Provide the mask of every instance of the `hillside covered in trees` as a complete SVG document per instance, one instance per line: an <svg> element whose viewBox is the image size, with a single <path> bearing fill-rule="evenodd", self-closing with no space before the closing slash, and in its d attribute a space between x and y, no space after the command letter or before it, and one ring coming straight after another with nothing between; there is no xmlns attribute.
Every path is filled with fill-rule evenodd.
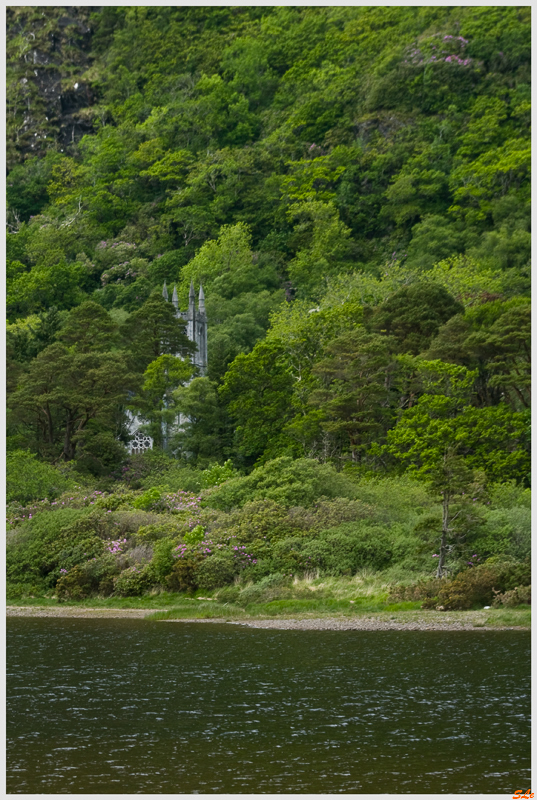
<svg viewBox="0 0 537 800"><path fill-rule="evenodd" d="M314 568L337 574L404 563L409 570L426 575L431 556L439 557L438 574L493 556L522 561L529 551L525 517L529 482L530 330L530 9L526 7L240 7L12 7L8 9L7 124L8 133L7 224L8 477L14 584L53 587L70 569L81 570L92 537L91 557L109 565L91 590L132 570L150 570L146 586L165 583L178 559L190 559L190 576L204 559L219 576L216 551L207 553L206 536L234 537L251 559L225 568L213 585L231 582L241 569L257 578ZM176 283L181 308L185 308L191 281L204 286L208 319L208 375L196 376L187 360L192 346L161 292ZM415 487L420 512L382 517L379 491L369 512L359 505L373 486ZM142 417L155 443L153 454L128 458L127 410ZM343 547L360 553L337 564L319 554L324 534L337 528ZM127 535L118 550L109 550L114 530L98 516L92 492L104 493L102 514L132 514L129 523L110 517ZM272 503L273 527L256 538L250 528L263 506ZM319 508L326 509L301 528L291 510ZM194 492L201 515L190 516L178 492ZM49 564L44 556L49 528L61 548ZM186 421L164 444L162 430L181 414ZM183 574L174 587L198 585Z"/></svg>

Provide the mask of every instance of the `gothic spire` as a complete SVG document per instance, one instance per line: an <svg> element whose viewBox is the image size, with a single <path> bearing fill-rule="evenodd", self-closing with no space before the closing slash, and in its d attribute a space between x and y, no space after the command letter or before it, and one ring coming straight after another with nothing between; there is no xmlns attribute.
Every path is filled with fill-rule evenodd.
<svg viewBox="0 0 537 800"><path fill-rule="evenodd" d="M168 301L168 292L166 284L166 281L164 281L162 293L163 298L167 301Z"/></svg>
<svg viewBox="0 0 537 800"><path fill-rule="evenodd" d="M195 309L195 294L194 283L192 279L191 281L189 295L189 308Z"/></svg>
<svg viewBox="0 0 537 800"><path fill-rule="evenodd" d="M201 283L200 282L200 286L198 302L199 311L201 312L205 312L205 300L203 288Z"/></svg>
<svg viewBox="0 0 537 800"><path fill-rule="evenodd" d="M176 285L174 284L172 299L172 303L177 311L179 307L178 295Z"/></svg>

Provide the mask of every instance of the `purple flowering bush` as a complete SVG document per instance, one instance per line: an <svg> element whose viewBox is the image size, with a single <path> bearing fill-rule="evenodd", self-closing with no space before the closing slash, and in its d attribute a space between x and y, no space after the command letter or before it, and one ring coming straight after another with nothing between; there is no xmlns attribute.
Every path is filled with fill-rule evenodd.
<svg viewBox="0 0 537 800"><path fill-rule="evenodd" d="M178 517L191 529L200 523L201 503L202 497L194 493L181 490L174 492L163 492L157 487L153 487L136 498L133 502L133 506L136 508L163 514L171 514Z"/></svg>
<svg viewBox="0 0 537 800"><path fill-rule="evenodd" d="M436 33L432 36L425 37L414 43L407 50L403 63L420 67L427 65L433 65L444 63L456 66L468 67L474 61L465 53L470 40L458 35Z"/></svg>

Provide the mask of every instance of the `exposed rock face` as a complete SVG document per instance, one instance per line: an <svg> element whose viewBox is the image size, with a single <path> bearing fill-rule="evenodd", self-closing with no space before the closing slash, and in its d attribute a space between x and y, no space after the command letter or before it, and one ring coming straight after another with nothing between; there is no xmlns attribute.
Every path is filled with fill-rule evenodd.
<svg viewBox="0 0 537 800"><path fill-rule="evenodd" d="M84 74L90 65L90 49L92 33L90 17L97 7L12 7L7 8L7 163L8 169L18 162L34 155L41 155L50 149L65 149L92 130L91 106L94 100L92 91Z"/></svg>

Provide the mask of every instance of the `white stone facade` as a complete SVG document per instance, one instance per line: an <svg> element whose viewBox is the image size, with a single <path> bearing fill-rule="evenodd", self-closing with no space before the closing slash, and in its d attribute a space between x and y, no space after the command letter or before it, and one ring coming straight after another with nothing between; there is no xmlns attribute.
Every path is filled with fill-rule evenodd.
<svg viewBox="0 0 537 800"><path fill-rule="evenodd" d="M203 289L200 283L197 309L193 282L191 282L189 297L189 306L187 311L180 312L176 285L173 290L172 302L175 308L175 316L186 322L186 333L189 339L197 345L197 350L192 356L192 362L197 368L199 376L205 376L207 372L207 318L205 308L205 301ZM153 448L153 438L138 430L144 425L144 421L141 417L135 416L131 412L127 412L129 420L128 427L131 438L128 447L130 455L142 453ZM165 282L162 293L165 300L169 301L167 288ZM177 419L178 427L185 420ZM167 430L164 434L164 438L167 439Z"/></svg>

